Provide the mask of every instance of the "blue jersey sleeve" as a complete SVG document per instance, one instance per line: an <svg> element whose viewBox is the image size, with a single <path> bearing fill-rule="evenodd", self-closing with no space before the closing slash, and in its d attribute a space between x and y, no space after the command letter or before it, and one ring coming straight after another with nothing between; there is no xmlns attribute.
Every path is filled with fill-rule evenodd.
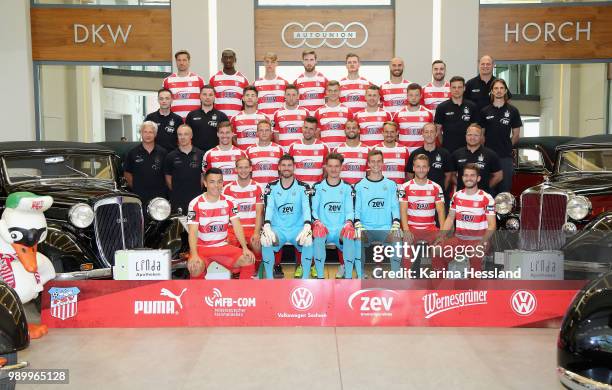
<svg viewBox="0 0 612 390"><path fill-rule="evenodd" d="M361 186L361 181L355 185L354 190L355 195L354 196L354 218L355 222L360 221L361 219L362 209L362 205L361 201L363 197Z"/></svg>
<svg viewBox="0 0 612 390"><path fill-rule="evenodd" d="M299 192L301 197L302 197L301 202L302 215L303 219L303 223L311 223L311 215L310 198L311 188L306 184L302 182L303 188L302 186L302 191Z"/></svg>
<svg viewBox="0 0 612 390"><path fill-rule="evenodd" d="M312 208L311 212L312 214L312 219L315 220L320 219L319 210L320 210L321 198L322 190L321 192L322 182L319 182L314 184L313 190L314 194L312 196Z"/></svg>
<svg viewBox="0 0 612 390"><path fill-rule="evenodd" d="M275 213L276 208L274 202L274 198L272 195L272 187L273 183L268 183L263 192L265 209L264 218L264 223L270 223Z"/></svg>

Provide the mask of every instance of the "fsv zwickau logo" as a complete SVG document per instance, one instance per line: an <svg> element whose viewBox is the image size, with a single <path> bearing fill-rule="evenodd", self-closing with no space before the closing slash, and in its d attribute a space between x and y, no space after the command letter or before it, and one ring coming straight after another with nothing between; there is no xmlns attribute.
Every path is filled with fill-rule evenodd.
<svg viewBox="0 0 612 390"><path fill-rule="evenodd" d="M76 287L63 288L53 287L48 290L51 298L50 308L51 310L51 316L63 320L76 316L78 307L78 295L81 291Z"/></svg>

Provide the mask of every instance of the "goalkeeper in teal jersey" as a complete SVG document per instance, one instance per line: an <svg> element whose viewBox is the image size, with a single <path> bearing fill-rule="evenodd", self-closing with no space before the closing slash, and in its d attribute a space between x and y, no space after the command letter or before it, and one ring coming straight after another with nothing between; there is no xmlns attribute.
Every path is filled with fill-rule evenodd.
<svg viewBox="0 0 612 390"><path fill-rule="evenodd" d="M367 165L369 169L367 176L355 185L355 224L356 238L362 241L367 246L374 242L379 242L389 244L389 235L394 240L402 239L397 184L391 180L383 177L382 171L384 164L382 151L373 150L368 153ZM399 272L401 259L394 255L391 259L391 269ZM355 265L359 275L362 269L361 256L361 250L356 250L356 258Z"/></svg>
<svg viewBox="0 0 612 390"><path fill-rule="evenodd" d="M319 280L324 278L324 266L326 258L326 243L333 243L339 251L339 256L345 266L340 268L336 278L351 278L354 261L355 245L355 232L353 224L354 214L354 207L353 190L351 186L340 179L344 157L340 154L332 153L325 158L325 169L328 177L314 185L312 199L312 208L315 266Z"/></svg>
<svg viewBox="0 0 612 390"><path fill-rule="evenodd" d="M301 254L302 263L306 270L310 270L313 255L311 221L311 212L309 195L311 191L308 185L294 178L294 159L289 155L283 155L279 160L279 168L280 178L268 184L264 192L265 214L261 236L262 252L262 258L267 279L272 279L275 260L274 253L279 251L285 244L292 244ZM304 272L301 278L308 278L309 272Z"/></svg>

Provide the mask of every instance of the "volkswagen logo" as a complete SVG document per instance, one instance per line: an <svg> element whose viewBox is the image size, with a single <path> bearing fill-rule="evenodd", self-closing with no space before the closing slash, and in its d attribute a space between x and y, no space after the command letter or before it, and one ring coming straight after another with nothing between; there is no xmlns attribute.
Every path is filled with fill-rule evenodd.
<svg viewBox="0 0 612 390"><path fill-rule="evenodd" d="M512 294L511 299L511 305L516 314L523 316L528 316L532 314L535 310L537 306L537 302L536 298L534 294L528 291L524 290L517 290Z"/></svg>
<svg viewBox="0 0 612 390"><path fill-rule="evenodd" d="M297 22L290 22L284 26L281 32L281 38L283 43L290 48L298 48L305 45L314 49L322 47L324 45L333 49L339 48L345 45L351 48L358 48L363 46L368 40L368 31L364 24L357 22L348 23L346 26L338 22L331 22L326 25L316 22L312 22L305 25ZM332 43L328 40L337 41L337 43ZM358 41L352 42L354 40Z"/></svg>
<svg viewBox="0 0 612 390"><path fill-rule="evenodd" d="M300 310L307 310L313 305L314 301L314 296L312 292L308 289L304 287L299 287L294 289L291 293L291 303L295 309Z"/></svg>

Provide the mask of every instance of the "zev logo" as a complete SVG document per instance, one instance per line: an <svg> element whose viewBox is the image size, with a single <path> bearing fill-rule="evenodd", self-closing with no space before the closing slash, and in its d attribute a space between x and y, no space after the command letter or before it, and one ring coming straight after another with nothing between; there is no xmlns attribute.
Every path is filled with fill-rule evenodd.
<svg viewBox="0 0 612 390"><path fill-rule="evenodd" d="M392 290L379 288L374 288L368 289L359 290L350 295L348 299L348 304L352 311L359 307L360 316L392 316L391 310L394 300L394 295L398 294L397 292Z"/></svg>
<svg viewBox="0 0 612 390"><path fill-rule="evenodd" d="M325 210L326 210L331 213L338 213L341 211L342 207L341 203L339 202L329 202L324 205Z"/></svg>
<svg viewBox="0 0 612 390"><path fill-rule="evenodd" d="M294 210L294 206L293 203L286 203L281 205L276 209L282 214L293 214Z"/></svg>
<svg viewBox="0 0 612 390"><path fill-rule="evenodd" d="M511 299L511 305L516 314L523 316L529 316L534 313L537 307L537 300L534 294L528 291L524 290L517 290L512 294Z"/></svg>
<svg viewBox="0 0 612 390"><path fill-rule="evenodd" d="M368 202L368 206L371 208L376 209L380 209L384 208L385 203L384 198L373 198Z"/></svg>
<svg viewBox="0 0 612 390"><path fill-rule="evenodd" d="M295 309L300 310L307 310L313 305L314 301L314 296L312 292L308 289L304 287L297 287L291 292L290 299L291 303Z"/></svg>

